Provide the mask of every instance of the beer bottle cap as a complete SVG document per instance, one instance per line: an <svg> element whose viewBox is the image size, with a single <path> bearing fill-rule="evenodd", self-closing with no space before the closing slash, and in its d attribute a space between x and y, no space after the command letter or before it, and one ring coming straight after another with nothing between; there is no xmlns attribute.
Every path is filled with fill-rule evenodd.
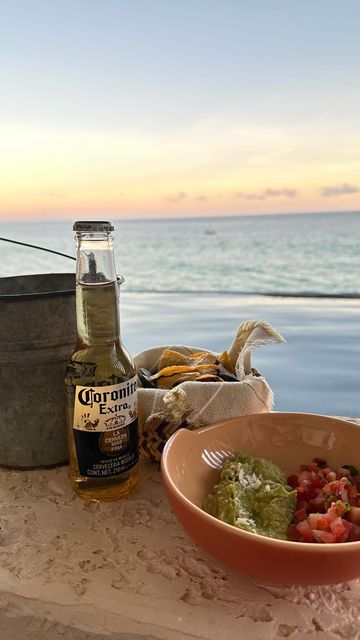
<svg viewBox="0 0 360 640"><path fill-rule="evenodd" d="M81 233L85 233L108 232L114 231L114 226L112 222L108 221L76 221L73 226L73 231Z"/></svg>

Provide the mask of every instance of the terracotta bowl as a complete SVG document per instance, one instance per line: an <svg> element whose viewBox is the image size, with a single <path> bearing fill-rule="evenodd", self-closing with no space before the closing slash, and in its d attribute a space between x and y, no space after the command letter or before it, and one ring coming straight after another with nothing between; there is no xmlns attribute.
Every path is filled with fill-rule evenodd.
<svg viewBox="0 0 360 640"><path fill-rule="evenodd" d="M162 473L169 501L180 523L197 544L222 563L257 580L270 583L309 585L332 584L351 580L360 576L360 542L349 542L333 544L305 543L277 540L240 530L219 520L203 511L201 507L203 500L217 480L219 473L215 462L237 450L273 461L288 475L297 471L300 464L308 463L315 457L325 458L330 467L338 467L346 463L360 467L360 427L347 421L319 415L294 413L270 413L243 416L194 431L183 429L176 432L167 442L162 457Z"/></svg>

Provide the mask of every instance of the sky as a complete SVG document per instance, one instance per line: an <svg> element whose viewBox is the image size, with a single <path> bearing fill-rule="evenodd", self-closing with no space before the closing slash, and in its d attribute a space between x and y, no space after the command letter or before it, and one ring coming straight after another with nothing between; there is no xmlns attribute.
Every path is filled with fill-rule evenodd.
<svg viewBox="0 0 360 640"><path fill-rule="evenodd" d="M0 220L113 216L128 218L360 210L360 2L354 0L159 0L0 0Z"/></svg>

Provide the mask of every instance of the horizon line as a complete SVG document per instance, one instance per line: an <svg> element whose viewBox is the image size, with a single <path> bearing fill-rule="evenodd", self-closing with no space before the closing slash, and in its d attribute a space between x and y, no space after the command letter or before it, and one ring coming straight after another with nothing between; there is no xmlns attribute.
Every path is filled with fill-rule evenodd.
<svg viewBox="0 0 360 640"><path fill-rule="evenodd" d="M166 216L122 217L112 215L108 216L68 216L53 218L38 217L12 218L0 218L0 224L19 224L32 222L37 223L55 223L70 222L77 219L86 219L93 220L100 219L104 220L110 218L115 221L128 222L141 222L162 221L166 222L173 221L181 221L214 219L253 218L262 218L274 216L289 216L302 215L306 216L341 214L360 214L360 210L352 209L340 209L338 210L304 211L272 212L262 213L236 213L197 215L187 214L189 215Z"/></svg>

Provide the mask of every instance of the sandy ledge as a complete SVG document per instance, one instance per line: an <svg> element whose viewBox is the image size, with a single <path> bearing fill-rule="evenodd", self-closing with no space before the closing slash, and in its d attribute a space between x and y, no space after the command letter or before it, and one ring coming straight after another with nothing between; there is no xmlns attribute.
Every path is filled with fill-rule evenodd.
<svg viewBox="0 0 360 640"><path fill-rule="evenodd" d="M167 503L158 467L144 462L140 485L131 498L107 504L85 503L71 494L66 467L46 471L20 472L0 471L1 514L0 519L0 604L1 640L57 640L63 636L68 640L102 640L106 638L121 640L231 640L237 637L271 640L293 636L294 640L307 639L311 633L319 640L351 640L357 637L360 602L360 581L330 587L308 588L259 585L219 565L194 545L178 524Z"/></svg>

